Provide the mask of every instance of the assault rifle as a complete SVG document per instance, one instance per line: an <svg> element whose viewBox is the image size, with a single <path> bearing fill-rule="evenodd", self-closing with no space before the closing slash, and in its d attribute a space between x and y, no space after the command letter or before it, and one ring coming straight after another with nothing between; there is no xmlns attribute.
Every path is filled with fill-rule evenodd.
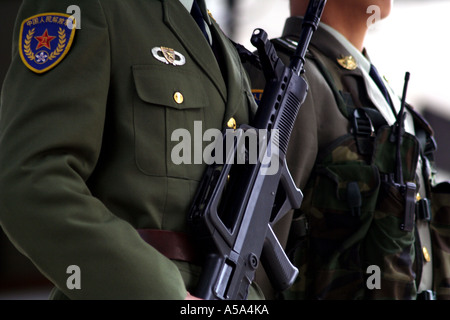
<svg viewBox="0 0 450 320"><path fill-rule="evenodd" d="M266 86L256 114L250 126L243 126L232 132L224 132L223 141L229 141L231 133L233 143L231 148L227 148L224 164L215 163L208 166L196 194L188 219L199 245L203 249L205 258L202 273L194 295L204 299L237 300L246 299L257 268L261 262L274 288L281 291L291 286L298 274L298 270L291 264L271 227L290 210L300 207L303 197L301 192L294 183L286 164L286 153L291 134L297 114L306 97L308 87L301 75L304 71L305 55L312 36L318 26L326 1L317 1L311 0L304 20L298 46L288 67L283 64L264 30L256 28L250 41L258 50L259 57L266 80ZM253 164L249 159L249 147L244 140L247 133L255 134L267 143L259 143L259 156ZM234 163L237 158L245 158L244 164Z"/></svg>

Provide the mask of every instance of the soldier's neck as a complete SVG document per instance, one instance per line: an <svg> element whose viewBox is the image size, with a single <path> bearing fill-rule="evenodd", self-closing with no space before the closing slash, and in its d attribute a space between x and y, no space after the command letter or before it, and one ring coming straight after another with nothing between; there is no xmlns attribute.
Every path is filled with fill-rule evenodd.
<svg viewBox="0 0 450 320"><path fill-rule="evenodd" d="M339 32L351 42L358 50L362 51L364 47L364 41L368 30L367 23L367 14L361 10L356 10L351 6L344 6L338 2L329 1L326 6L322 16L321 21L325 23ZM307 2L303 1L291 1L290 9L292 16L302 16L306 13Z"/></svg>
<svg viewBox="0 0 450 320"><path fill-rule="evenodd" d="M368 29L366 24L366 20L350 19L341 19L334 17L331 15L323 16L321 21L330 26L336 30L340 33L361 52L364 48L364 43L365 39Z"/></svg>

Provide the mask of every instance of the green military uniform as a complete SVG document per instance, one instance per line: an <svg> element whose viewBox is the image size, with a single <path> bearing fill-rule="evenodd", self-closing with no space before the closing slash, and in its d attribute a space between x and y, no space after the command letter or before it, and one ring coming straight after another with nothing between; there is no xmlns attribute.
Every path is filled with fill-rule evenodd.
<svg viewBox="0 0 450 320"><path fill-rule="evenodd" d="M292 288L283 294L285 298L330 299L412 299L438 290L438 298L450 298L448 287L450 277L448 273L450 233L448 184L436 188L431 184L433 143L432 131L426 122L410 107L406 118L402 149L404 179L418 185L416 206L425 203L418 198L433 198L433 220L416 215L412 232L399 229L404 218L403 199L387 180L393 169L395 149L390 141L391 129L401 105L400 99L387 87L389 98L385 97L371 76L371 64L366 55L362 54L337 31L322 23L313 37L305 66L309 91L305 102L300 109L287 154L289 168L296 182L304 192L302 207L295 213L292 225L289 217L277 226L277 234L300 269L300 276ZM302 18L292 17L287 20L282 37L272 41L286 64L294 50L300 33ZM255 96L259 96L264 87L264 79L258 69L248 66ZM372 265L380 268L381 289L370 286ZM266 296L273 297L270 286L264 286ZM264 275L262 271L258 276L263 284ZM358 128L353 124L358 113Z"/></svg>
<svg viewBox="0 0 450 320"><path fill-rule="evenodd" d="M199 3L220 63L197 24L179 0L44 0L40 1L24 1L19 13L14 36L13 59L3 87L0 119L0 219L2 227L17 248L33 262L42 273L56 285L55 297L67 296L72 299L184 299L187 290L192 291L197 268L189 263L170 260L141 238L135 229L154 229L187 233L186 219L188 210L205 166L201 164L174 164L171 159L171 150L180 141L172 141L171 135L176 129L183 128L194 134L194 121L200 121L204 130L249 122L250 111L256 107L236 51L207 13L203 0ZM81 289L67 288L68 268L71 264L80 267ZM66 10L73 5L78 6L80 13L79 29L68 28Z"/></svg>

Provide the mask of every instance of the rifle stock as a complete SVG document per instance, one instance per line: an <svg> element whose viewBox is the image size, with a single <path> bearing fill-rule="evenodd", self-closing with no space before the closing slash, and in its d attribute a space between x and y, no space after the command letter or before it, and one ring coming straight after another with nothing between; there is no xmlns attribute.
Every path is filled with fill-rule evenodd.
<svg viewBox="0 0 450 320"><path fill-rule="evenodd" d="M264 30L256 28L250 41L257 48L266 81L266 86L257 112L251 126L245 125L232 132L224 132L223 141L234 141L233 147L226 150L226 158L223 164L216 163L208 166L196 194L188 219L190 225L205 256L202 272L195 295L203 299L238 300L246 298L260 260L273 286L281 292L291 286L298 274L298 270L290 262L272 230L272 226L290 210L300 207L303 197L302 193L296 186L291 176L286 163L286 153L291 133L299 110L306 97L308 86L302 76L306 51L313 33L317 29L326 1L315 1L310 2L297 49L288 68L283 64ZM255 163L238 164L233 161L241 155L248 157L248 150L244 139L249 136L255 135L267 143L259 145L259 156Z"/></svg>

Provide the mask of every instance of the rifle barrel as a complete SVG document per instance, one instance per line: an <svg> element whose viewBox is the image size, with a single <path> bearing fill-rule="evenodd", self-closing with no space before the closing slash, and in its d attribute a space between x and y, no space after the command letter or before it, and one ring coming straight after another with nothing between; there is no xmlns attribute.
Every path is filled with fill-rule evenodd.
<svg viewBox="0 0 450 320"><path fill-rule="evenodd" d="M302 31L301 35L298 43L309 44L313 34L317 29L320 22L320 19L327 1L328 0L311 0L309 3L308 8L305 15L302 27L303 33ZM299 75L303 72L305 61L305 57L308 46L306 45L304 46L298 46L294 54L291 58L290 67L293 70Z"/></svg>

